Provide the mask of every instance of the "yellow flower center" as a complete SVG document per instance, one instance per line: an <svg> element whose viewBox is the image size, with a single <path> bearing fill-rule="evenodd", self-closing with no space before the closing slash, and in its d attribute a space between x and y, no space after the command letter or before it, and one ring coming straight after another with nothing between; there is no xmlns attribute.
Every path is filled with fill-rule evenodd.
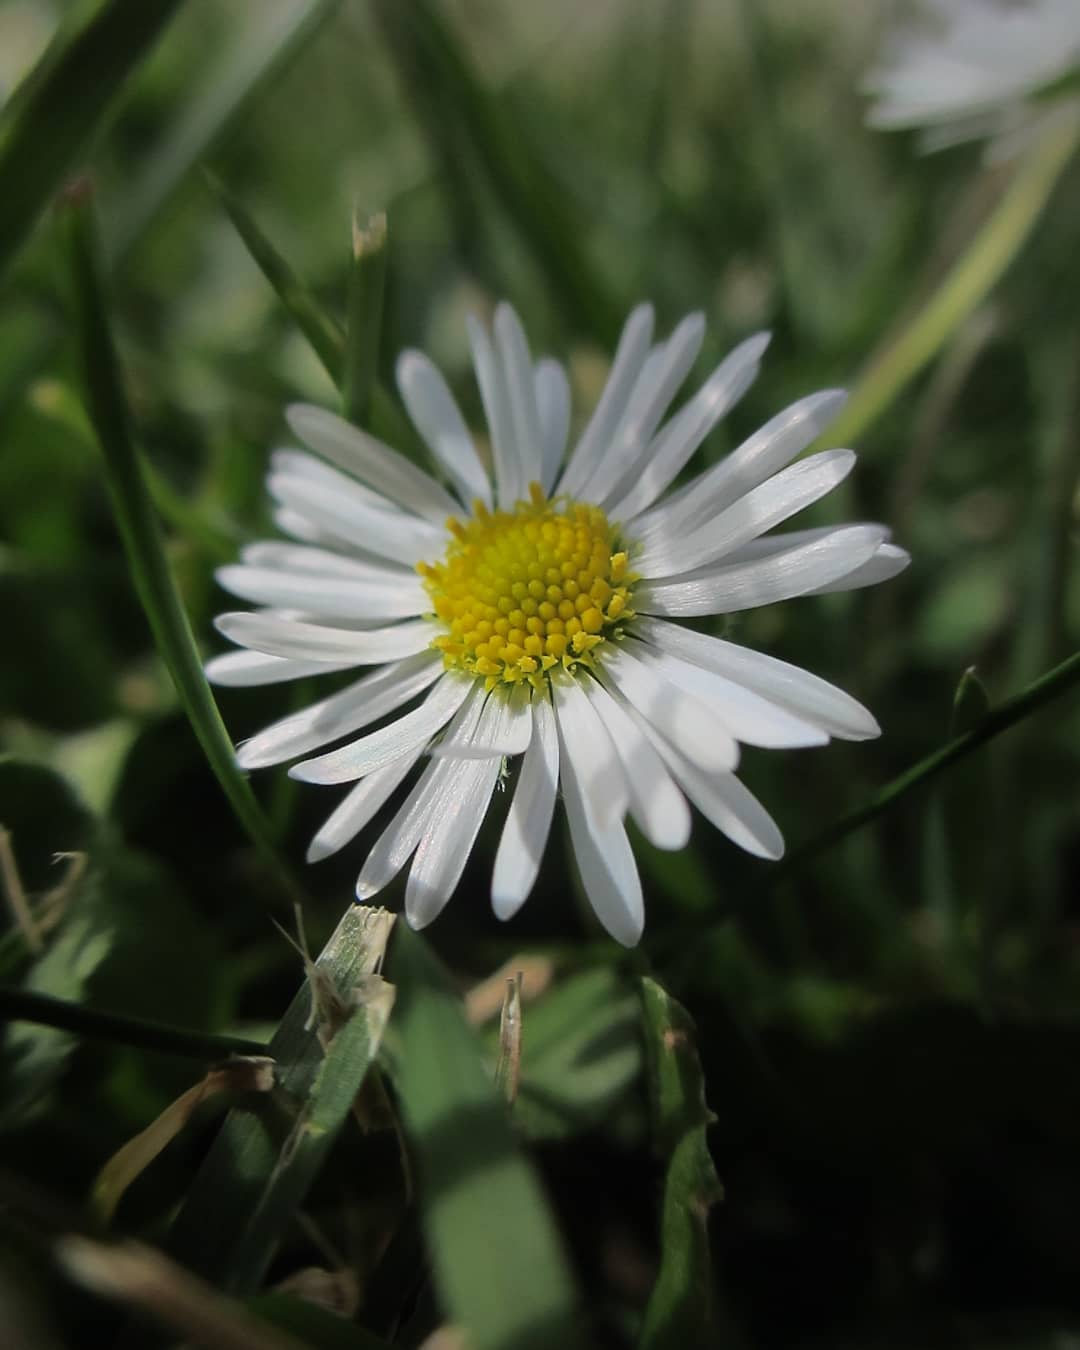
<svg viewBox="0 0 1080 1350"><path fill-rule="evenodd" d="M443 561L416 566L432 599L434 612L448 630L432 644L443 652L445 664L485 678L490 687L527 678L536 684L554 665L590 661L618 623L632 616L630 583L636 578L629 571L627 553L617 548L615 533L600 508L564 499L548 500L538 483L532 483L528 501L519 501L514 510L491 511L476 501L473 519L448 521L452 537Z"/></svg>

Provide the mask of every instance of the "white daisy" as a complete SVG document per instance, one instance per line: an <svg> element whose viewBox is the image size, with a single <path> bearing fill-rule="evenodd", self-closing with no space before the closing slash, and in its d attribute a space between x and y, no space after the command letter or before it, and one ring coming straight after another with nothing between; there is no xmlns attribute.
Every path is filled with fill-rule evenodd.
<svg viewBox="0 0 1080 1350"><path fill-rule="evenodd" d="M917 19L893 30L881 64L867 77L866 90L877 98L867 121L879 129L928 128L927 149L964 140L1023 131L1039 120L1045 106L1034 98L1071 74L1080 66L1080 0L923 0L916 10Z"/></svg>
<svg viewBox="0 0 1080 1350"><path fill-rule="evenodd" d="M263 608L219 616L218 629L243 650L211 659L207 674L220 685L256 685L365 666L373 669L341 691L268 727L238 749L240 766L251 770L304 756L291 776L319 784L355 784L311 841L309 861L325 858L351 841L414 772L419 774L359 871L356 895L367 901L410 862L404 909L413 927L433 921L455 890L507 760L520 760L494 865L492 900L499 918L513 916L534 886L560 789L583 885L603 926L622 944L635 944L644 926L641 885L623 821L628 813L654 846L678 850L690 834L689 800L738 846L764 858L779 858L784 842L771 817L735 776L740 743L776 748L822 745L832 736L856 740L880 734L872 714L837 687L779 660L671 621L682 617L726 614L798 596L867 586L898 573L910 560L880 524L767 533L845 479L856 456L835 449L792 463L836 415L845 395L827 390L792 404L720 462L673 491L667 490L712 429L755 379L767 334L744 341L675 414L664 419L702 344L704 317L691 314L664 340L653 342L653 307L643 304L628 317L601 400L569 455L570 386L563 366L547 358L534 363L519 317L505 303L496 310L492 334L471 320L468 333L490 437L493 472L488 471L443 376L420 351L403 352L396 373L405 407L431 452L440 480L334 414L305 404L288 409L289 426L310 451L278 450L268 479L279 527L296 542L259 542L217 575L226 590Z"/></svg>

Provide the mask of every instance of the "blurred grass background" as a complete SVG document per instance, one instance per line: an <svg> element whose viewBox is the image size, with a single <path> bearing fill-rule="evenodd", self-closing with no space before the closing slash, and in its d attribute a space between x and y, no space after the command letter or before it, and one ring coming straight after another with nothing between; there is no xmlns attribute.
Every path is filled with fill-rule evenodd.
<svg viewBox="0 0 1080 1350"><path fill-rule="evenodd" d="M91 174L127 397L186 609L205 653L217 650L213 568L269 528L261 479L291 399L337 404L335 384L242 241L204 165L338 323L345 323L352 213L387 209L390 230L378 378L390 390L396 351L420 345L439 362L477 425L463 316L507 296L525 317L534 349L568 358L578 414L592 406L623 313L650 297L665 327L700 306L710 323L698 374L756 328L774 332L761 378L703 451L715 459L792 399L829 385L850 385L929 302L1020 170L968 147L921 158L912 136L868 133L858 83L875 55L883 9L818 1L605 0L601 3L192 0L160 10L164 36L135 52L130 3L0 3L0 169L0 217L0 597L5 633L0 671L0 814L25 891L40 897L63 880L55 852L86 852L89 862L58 898L59 923L33 953L13 923L0 943L3 985L178 1028L267 1039L302 980L300 962L269 921L289 916L287 888L236 823L155 653L115 529L101 457L84 410L66 234L51 211L14 238L35 172L53 172L42 207L79 171ZM833 848L776 869L743 856L698 820L686 854L659 855L638 840L649 915L640 952L614 951L588 917L558 828L536 894L510 927L491 919L487 896L496 822L488 822L458 895L426 939L465 989L520 952L552 960L554 983L525 1010L521 1096L512 1117L545 1187L587 1309L585 1344L1062 1347L1080 1343L1080 902L1080 709L1070 697L1054 702ZM859 429L857 473L807 524L842 517L887 521L915 562L887 587L736 615L726 632L847 687L879 716L882 740L783 755L747 750L744 771L795 849L1076 648L1080 607L1074 562L1080 442L1080 167L1069 163L1004 277L951 325L941 351ZM0 1312L31 1346L154 1343L108 1303L73 1294L50 1257L54 1234L82 1226L93 1178L111 1154L202 1075L199 1062L21 1020L10 1023L0 1059L5 1207L0 1213ZM284 1228L270 1283L312 1264L349 1268L361 1289L356 1321L296 1332L306 1344L417 1344L483 1280L490 1251L467 1220L448 1228L421 1193L426 1249L391 1134L342 1130L303 1207L313 1222ZM674 1302L689 1308L695 1279L712 1286L712 1322L659 1318L648 1297L676 1239L662 1216L664 1083L648 1066L652 1035L672 1013L638 988L646 971L693 1016L712 1123L707 1140L724 1195L709 1216L710 1251L689 1256ZM301 873L304 846L334 798L269 771L252 783L305 893L308 936L316 951L350 902L359 850ZM212 1140L218 1117L207 1112L142 1175L120 1205L114 1230L160 1243ZM50 86L48 44L113 10L133 48L126 79L123 41ZM228 731L239 740L312 694L289 686L219 693ZM404 958L402 1037L425 1037L427 954ZM421 1118L389 1047L390 1077L426 1168ZM475 1219L503 1204L496 1173L481 1179ZM446 1258L474 1275L447 1303ZM35 118L18 160L11 130L29 105Z"/></svg>

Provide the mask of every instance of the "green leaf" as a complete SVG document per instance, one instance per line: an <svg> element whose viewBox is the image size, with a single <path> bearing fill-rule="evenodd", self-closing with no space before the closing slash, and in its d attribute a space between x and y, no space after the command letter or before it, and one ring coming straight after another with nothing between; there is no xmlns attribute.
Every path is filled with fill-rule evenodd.
<svg viewBox="0 0 1080 1350"><path fill-rule="evenodd" d="M121 264L159 217L192 170L227 138L254 102L268 91L337 8L342 0L288 0L275 6L260 3L249 21L238 27L230 48L173 123L163 141L147 156L146 169L124 194L123 213L113 229L107 232L109 259Z"/></svg>
<svg viewBox="0 0 1080 1350"><path fill-rule="evenodd" d="M174 681L183 706L210 765L239 820L280 874L269 828L247 781L236 766L232 744L204 675L199 653L165 553L164 543L134 438L107 309L91 203L85 192L70 195L66 203L66 221L76 306L76 320L88 413L101 448L117 522L124 543L132 578L160 651Z"/></svg>
<svg viewBox="0 0 1080 1350"><path fill-rule="evenodd" d="M365 427L376 378L376 369L381 331L386 269L387 225L385 213L379 212L363 224L354 216L352 231L352 259L349 273L347 330L343 365L342 388L345 417L357 425Z"/></svg>
<svg viewBox="0 0 1080 1350"><path fill-rule="evenodd" d="M600 968L569 977L526 1008L523 1019L521 1081L513 1116L516 1125L532 1139L559 1139L602 1124L642 1072L639 999L612 969Z"/></svg>
<svg viewBox="0 0 1080 1350"><path fill-rule="evenodd" d="M667 1162L663 1204L660 1270L646 1310L639 1346L644 1350L675 1350L724 1344L715 1317L707 1223L709 1208L723 1196L707 1144L705 1132L715 1117L705 1104L703 1079L695 1043L695 1027L687 1012L652 979L641 980L655 1149Z"/></svg>
<svg viewBox="0 0 1080 1350"><path fill-rule="evenodd" d="M48 201L60 188L97 131L114 100L179 7L180 0L108 0L82 27L70 34L62 32L40 60L40 77L31 72L26 94L14 100L6 116L0 117L0 198L5 203L0 218L0 273L11 261Z"/></svg>
<svg viewBox="0 0 1080 1350"><path fill-rule="evenodd" d="M576 1297L554 1225L535 1174L516 1146L505 1111L483 1060L478 1040L465 1021L461 1002L421 937L401 926L391 953L390 972L398 987L398 1002L388 1039L394 1055L392 1073L408 1136L418 1156L422 1215L444 1313L451 1322L465 1329L472 1350L567 1350L582 1344Z"/></svg>
<svg viewBox="0 0 1080 1350"><path fill-rule="evenodd" d="M275 1226L293 1215L325 1149L316 1136L301 1140L304 1155L295 1174L278 1181L277 1170L287 1164L284 1151L318 1103L320 1127L338 1130L341 1105L351 1106L350 1081L356 1080L356 1066L341 1066L348 1054L363 1055L367 1031L359 1018L351 1018L345 1029L350 1033L335 1054L329 1074L312 1013L313 987L344 997L380 963L391 918L385 911L351 904L314 966L315 985L306 984L290 1005L265 1052L275 1060L277 1089L271 1101L255 1100L231 1111L190 1189L172 1228L168 1249L179 1261L231 1289L249 1291L257 1285L267 1245L277 1241L281 1228L266 1236L253 1231L253 1217L262 1212ZM282 1110L282 1103L293 1103L293 1113Z"/></svg>

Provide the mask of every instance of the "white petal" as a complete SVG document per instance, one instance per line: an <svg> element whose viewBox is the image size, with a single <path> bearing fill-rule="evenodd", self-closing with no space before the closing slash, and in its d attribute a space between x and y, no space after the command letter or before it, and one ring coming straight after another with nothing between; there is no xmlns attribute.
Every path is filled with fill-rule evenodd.
<svg viewBox="0 0 1080 1350"><path fill-rule="evenodd" d="M337 750L293 766L288 775L303 781L327 784L352 781L375 771L427 743L458 710L474 686L471 680L444 674L421 705L395 721Z"/></svg>
<svg viewBox="0 0 1080 1350"><path fill-rule="evenodd" d="M629 809L646 838L658 849L677 850L685 846L690 836L691 818L686 802L659 755L619 698L608 691L595 680L584 682L583 688L604 723L622 761L629 790Z"/></svg>
<svg viewBox="0 0 1080 1350"><path fill-rule="evenodd" d="M635 643L630 650L664 678L702 700L723 723L734 738L743 743L769 749L788 749L825 745L829 735L818 726L768 701L759 694L710 670L682 660L666 651Z"/></svg>
<svg viewBox="0 0 1080 1350"><path fill-rule="evenodd" d="M886 532L883 527L856 525L833 530L825 537L779 551L766 558L732 563L705 570L692 578L646 583L635 587L634 604L641 612L661 615L684 616L732 612L760 606L803 595L853 572L875 554Z"/></svg>
<svg viewBox="0 0 1080 1350"><path fill-rule="evenodd" d="M338 693L275 722L239 747L236 761L245 770L266 767L309 752L373 723L418 696L438 678L442 667L442 657L436 652L423 652L417 656L381 667Z"/></svg>
<svg viewBox="0 0 1080 1350"><path fill-rule="evenodd" d="M613 938L625 946L633 946L639 941L644 925L643 901L640 880L625 829L618 818L606 826L599 825L588 808L588 789L581 784L577 764L569 752L564 728L560 724L561 774L564 801L575 858L585 892L600 922Z"/></svg>
<svg viewBox="0 0 1080 1350"><path fill-rule="evenodd" d="M473 315L467 317L467 327L474 367L489 430L495 474L496 498L499 507L510 510L524 494L526 485L514 447L512 414L501 363L496 357L486 330Z"/></svg>
<svg viewBox="0 0 1080 1350"><path fill-rule="evenodd" d="M509 304L502 302L496 307L494 322L495 341L501 361L510 410L515 450L520 472L522 496L530 483L541 479L543 464L542 434L530 352L524 329L518 316Z"/></svg>
<svg viewBox="0 0 1080 1350"><path fill-rule="evenodd" d="M568 378L562 364L546 357L536 364L534 375L542 444L542 470L540 480L545 493L550 493L565 455L571 412L571 392Z"/></svg>
<svg viewBox="0 0 1080 1350"><path fill-rule="evenodd" d="M354 786L314 836L306 854L306 862L315 863L333 855L350 842L370 822L417 763L423 752L422 747L362 780Z"/></svg>
<svg viewBox="0 0 1080 1350"><path fill-rule="evenodd" d="M761 357L770 339L770 334L760 333L740 344L716 369L697 393L656 436L627 482L619 484L623 495L607 510L610 519L628 521L647 508L671 483L722 417L739 400L756 378Z"/></svg>
<svg viewBox="0 0 1080 1350"><path fill-rule="evenodd" d="M532 738L525 755L496 856L492 886L492 904L495 915L502 920L509 919L521 907L535 883L551 826L559 774L558 740L554 714L547 694L537 696L533 703Z"/></svg>
<svg viewBox="0 0 1080 1350"><path fill-rule="evenodd" d="M624 325L605 387L587 426L572 453L559 487L560 492L577 495L609 443L611 435L625 411L628 402L649 350L654 322L654 312L651 305L643 304L634 309Z"/></svg>
<svg viewBox="0 0 1080 1350"><path fill-rule="evenodd" d="M411 567L418 561L439 557L445 548L446 531L418 518L374 509L353 490L358 486L341 474L336 485L287 472L272 472L267 479L267 488L276 500L319 529L347 539L354 545Z"/></svg>
<svg viewBox="0 0 1080 1350"><path fill-rule="evenodd" d="M525 682L512 687L498 687L481 700L477 718L466 737L459 737L453 742L445 742L433 748L432 754L461 759L476 759L520 755L527 749L531 734L531 710L530 703L531 687Z"/></svg>
<svg viewBox="0 0 1080 1350"><path fill-rule="evenodd" d="M356 895L361 902L366 901L385 887L412 856L424 834L452 798L455 792L457 767L446 760L434 760L426 767L419 780L371 850L357 878Z"/></svg>
<svg viewBox="0 0 1080 1350"><path fill-rule="evenodd" d="M470 762L459 767L452 794L420 838L406 887L405 912L410 926L419 930L436 918L457 886L487 810L500 769L498 758Z"/></svg>
<svg viewBox="0 0 1080 1350"><path fill-rule="evenodd" d="M575 677L556 668L550 677L564 765L568 754L573 755L576 768L576 777L593 819L603 828L622 818L628 806L629 792L621 761L604 725Z"/></svg>
<svg viewBox="0 0 1080 1350"><path fill-rule="evenodd" d="M826 495L850 473L856 461L854 451L833 450L817 454L788 467L749 492L702 526L688 533L667 536L660 534L633 561L634 570L646 578L672 576L709 565L740 548Z"/></svg>
<svg viewBox="0 0 1080 1350"><path fill-rule="evenodd" d="M614 684L625 700L648 722L681 751L708 772L734 769L738 761L738 746L722 721L699 699L675 687L624 648L612 643L605 645L601 675L602 682Z"/></svg>
<svg viewBox="0 0 1080 1350"><path fill-rule="evenodd" d="M431 610L431 599L418 577L386 570L382 576L368 579L317 576L238 564L218 568L215 574L218 584L233 594L256 604L302 609L329 619L388 619L414 617Z"/></svg>
<svg viewBox="0 0 1080 1350"><path fill-rule="evenodd" d="M710 822L740 848L758 857L775 860L783 856L784 846L782 835L773 820L749 790L732 773L706 774L670 747L648 727L644 729L690 799Z"/></svg>
<svg viewBox="0 0 1080 1350"><path fill-rule="evenodd" d="M294 544L276 540L263 540L244 546L239 554L243 563L253 567L262 567L311 576L349 578L364 581L386 577L397 579L415 576L414 570L395 566L384 561L365 561L327 549Z"/></svg>
<svg viewBox="0 0 1080 1350"><path fill-rule="evenodd" d="M293 404L285 412L291 429L308 445L377 491L440 526L459 509L458 505L438 483L406 458L367 433L327 410L306 404Z"/></svg>
<svg viewBox="0 0 1080 1350"><path fill-rule="evenodd" d="M477 497L489 508L492 504L491 485L459 407L442 374L426 355L416 350L406 350L399 356L396 368L397 384L407 410L415 426L451 480L462 501L469 507Z"/></svg>
<svg viewBox="0 0 1080 1350"><path fill-rule="evenodd" d="M365 506L384 513L397 520L414 518L413 513L407 512L394 501L364 485L351 475L343 472L311 452L292 448L278 448L271 453L271 472L303 478L311 482L323 484L332 490L345 492Z"/></svg>
<svg viewBox="0 0 1080 1350"><path fill-rule="evenodd" d="M274 615L254 612L230 612L218 616L214 622L217 630L233 642L270 655L332 663L371 664L410 656L429 646L437 630L428 620L420 619L375 629L359 630L303 622Z"/></svg>
<svg viewBox="0 0 1080 1350"><path fill-rule="evenodd" d="M875 554L866 562L837 580L814 588L811 595L854 590L878 584L891 578L906 569L912 559L906 550L889 543L882 543Z"/></svg>
<svg viewBox="0 0 1080 1350"><path fill-rule="evenodd" d="M652 369L643 370L624 413L617 426L608 445L581 490L587 499L603 503L616 491L628 471L640 457L697 357L705 332L704 314L696 312L683 319L661 349Z"/></svg>
<svg viewBox="0 0 1080 1350"><path fill-rule="evenodd" d="M249 650L243 650L218 655L205 662L204 671L209 682L220 687L252 687L299 679L349 668L355 663L351 660L338 663L283 658Z"/></svg>
<svg viewBox="0 0 1080 1350"><path fill-rule="evenodd" d="M701 474L634 521L634 536L643 542L651 541L655 529L662 529L670 535L684 533L701 525L793 460L835 419L847 398L842 390L826 390L800 400L773 418L721 461Z"/></svg>
<svg viewBox="0 0 1080 1350"><path fill-rule="evenodd" d="M852 740L861 740L879 736L880 729L872 714L848 694L815 675L763 653L674 624L638 615L634 622L634 633L663 651L701 666L756 692L773 703L820 727L831 736Z"/></svg>

